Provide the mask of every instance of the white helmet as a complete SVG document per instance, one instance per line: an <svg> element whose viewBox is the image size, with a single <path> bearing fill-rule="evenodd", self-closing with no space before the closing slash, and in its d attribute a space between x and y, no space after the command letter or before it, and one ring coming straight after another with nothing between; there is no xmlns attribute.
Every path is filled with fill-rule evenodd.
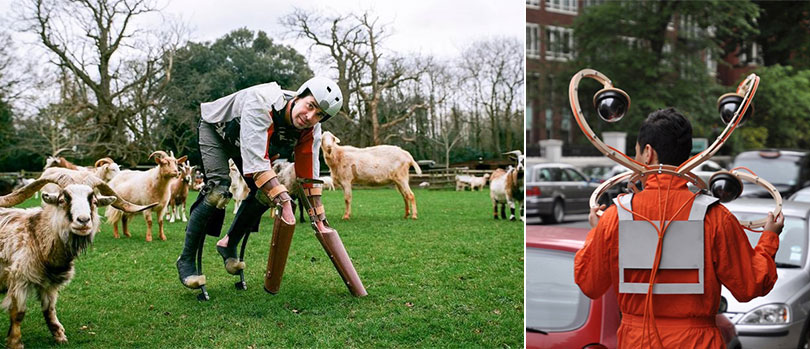
<svg viewBox="0 0 810 349"><path fill-rule="evenodd" d="M319 107L328 115L321 120L322 122L335 115L340 111L343 103L343 98L341 90L336 82L328 78L315 76L301 85L296 92L296 96L301 95L305 90L309 90L311 94L318 103Z"/></svg>

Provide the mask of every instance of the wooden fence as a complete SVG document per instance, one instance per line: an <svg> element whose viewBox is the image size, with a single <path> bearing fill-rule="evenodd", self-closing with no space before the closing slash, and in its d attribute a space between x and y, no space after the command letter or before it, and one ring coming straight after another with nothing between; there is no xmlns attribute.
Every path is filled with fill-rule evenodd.
<svg viewBox="0 0 810 349"><path fill-rule="evenodd" d="M455 189L455 179L457 175L473 175L479 177L492 172L492 170L475 170L464 168L440 168L438 169L431 169L423 170L421 176L411 171L410 176L409 184L412 188L425 187L429 189ZM0 172L0 178L4 178L15 179L20 177L29 178L38 178L43 172L25 171L23 172ZM141 166L144 168L135 168L139 170L145 170L152 167ZM329 176L330 172L323 172L320 176ZM365 186L356 186L359 188L365 188Z"/></svg>

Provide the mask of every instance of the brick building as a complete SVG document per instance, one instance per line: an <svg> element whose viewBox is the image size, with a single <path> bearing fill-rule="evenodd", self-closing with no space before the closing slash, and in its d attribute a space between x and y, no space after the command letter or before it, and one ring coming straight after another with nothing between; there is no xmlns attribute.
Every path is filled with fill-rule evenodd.
<svg viewBox="0 0 810 349"><path fill-rule="evenodd" d="M566 147L584 137L571 116L570 108L566 102L554 103L550 101L566 101L552 94L560 90L560 86L552 86L556 82L554 78L573 58L574 33L571 27L576 17L590 7L602 4L606 0L526 0L526 73L527 103L525 111L526 115L526 135L527 153L531 156L540 156L538 141L548 139L558 139L564 142L563 152L570 153L573 149ZM748 47L722 58L727 64L717 64L716 59L707 54L703 58L708 70L724 85L734 85L738 79L761 63L761 52L755 43ZM677 35L679 27L687 36L690 27L688 21L679 20L677 24L671 23L668 29L671 35ZM555 79L558 85L560 79ZM739 62L751 62L743 64Z"/></svg>

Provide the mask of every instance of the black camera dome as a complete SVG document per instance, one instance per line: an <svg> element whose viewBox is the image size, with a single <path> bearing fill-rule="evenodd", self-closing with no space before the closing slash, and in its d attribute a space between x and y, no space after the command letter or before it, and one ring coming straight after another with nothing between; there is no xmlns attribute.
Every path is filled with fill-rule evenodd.
<svg viewBox="0 0 810 349"><path fill-rule="evenodd" d="M594 105L600 118L607 122L617 122L625 115L629 108L630 100L626 93L617 89L603 89L596 93L594 97Z"/></svg>
<svg viewBox="0 0 810 349"><path fill-rule="evenodd" d="M722 95L718 100L718 110L724 124L728 124L732 119L735 113L743 101L743 97L735 93L730 93ZM753 105L749 105L749 106L738 125L744 124L753 114Z"/></svg>
<svg viewBox="0 0 810 349"><path fill-rule="evenodd" d="M709 188L713 196L719 199L723 204L734 200L739 197L743 189L742 183L737 177L730 173L725 171L714 173L710 180Z"/></svg>

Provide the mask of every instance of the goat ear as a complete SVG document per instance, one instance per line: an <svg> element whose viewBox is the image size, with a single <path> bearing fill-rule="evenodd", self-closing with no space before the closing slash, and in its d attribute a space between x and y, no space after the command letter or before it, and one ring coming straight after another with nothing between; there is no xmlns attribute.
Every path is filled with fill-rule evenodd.
<svg viewBox="0 0 810 349"><path fill-rule="evenodd" d="M187 159L187 155L182 156L181 158L177 159L177 162L180 163L184 163Z"/></svg>
<svg viewBox="0 0 810 349"><path fill-rule="evenodd" d="M97 199L97 203L99 207L109 206L110 205L116 200L116 196L98 196Z"/></svg>
<svg viewBox="0 0 810 349"><path fill-rule="evenodd" d="M335 136L333 136L335 143L337 144L341 142L340 139Z"/></svg>
<svg viewBox="0 0 810 349"><path fill-rule="evenodd" d="M42 192L42 199L45 203L49 204L54 205L58 204L59 192Z"/></svg>

